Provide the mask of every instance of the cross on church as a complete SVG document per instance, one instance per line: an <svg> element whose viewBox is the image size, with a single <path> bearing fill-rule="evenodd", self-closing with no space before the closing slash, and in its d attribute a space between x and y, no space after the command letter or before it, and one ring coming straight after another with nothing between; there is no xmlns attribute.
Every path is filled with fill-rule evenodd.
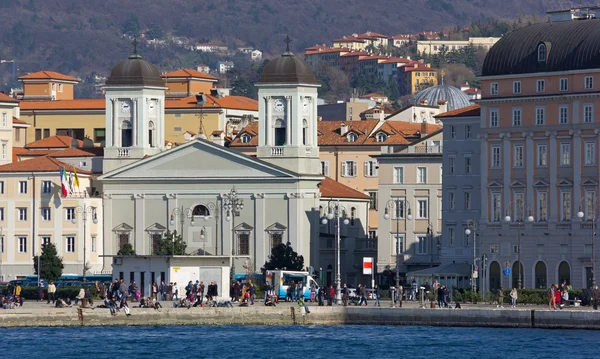
<svg viewBox="0 0 600 359"><path fill-rule="evenodd" d="M137 54L137 46L139 43L136 36L136 39L135 37L132 43L133 45L133 54Z"/></svg>
<svg viewBox="0 0 600 359"><path fill-rule="evenodd" d="M284 41L286 44L286 52L290 52L290 49L289 44L293 41L289 38L290 37L286 35L286 39L285 37Z"/></svg>

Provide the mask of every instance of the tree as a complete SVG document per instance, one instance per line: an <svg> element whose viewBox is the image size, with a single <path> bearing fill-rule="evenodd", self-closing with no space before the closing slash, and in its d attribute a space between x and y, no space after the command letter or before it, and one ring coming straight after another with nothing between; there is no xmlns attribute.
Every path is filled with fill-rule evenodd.
<svg viewBox="0 0 600 359"><path fill-rule="evenodd" d="M158 24L151 24L146 32L146 37L149 39L162 39L164 38L166 33L165 32L164 28Z"/></svg>
<svg viewBox="0 0 600 359"><path fill-rule="evenodd" d="M38 256L34 256L33 261L35 274L40 273L40 278L44 279L49 282L50 281L56 281L62 275L62 271L64 267L62 260L57 254L56 246L51 243L42 247L42 252L40 258L41 269L38 273Z"/></svg>
<svg viewBox="0 0 600 359"><path fill-rule="evenodd" d="M186 253L187 245L183 240L182 236L175 231L167 231L162 238L158 239L155 245L154 255L189 255Z"/></svg>
<svg viewBox="0 0 600 359"><path fill-rule="evenodd" d="M134 14L130 14L129 18L122 24L122 29L124 34L137 37L140 33L142 28L142 25L138 17Z"/></svg>
<svg viewBox="0 0 600 359"><path fill-rule="evenodd" d="M135 251L130 243L125 243L118 252L117 254L119 255L126 256L131 256L136 255Z"/></svg>
<svg viewBox="0 0 600 359"><path fill-rule="evenodd" d="M286 244L279 244L273 248L269 257L269 261L265 262L265 263L261 270L264 274L267 270L282 269L295 271L299 271L304 269L304 260L303 256L294 251L289 242Z"/></svg>

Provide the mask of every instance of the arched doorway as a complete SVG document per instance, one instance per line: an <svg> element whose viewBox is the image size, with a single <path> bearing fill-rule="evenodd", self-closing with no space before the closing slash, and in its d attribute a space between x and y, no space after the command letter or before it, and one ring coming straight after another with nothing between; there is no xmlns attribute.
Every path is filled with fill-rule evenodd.
<svg viewBox="0 0 600 359"><path fill-rule="evenodd" d="M489 273L489 288L490 292L494 293L496 289L500 288L501 278L501 268L499 263L495 261L490 264Z"/></svg>
<svg viewBox="0 0 600 359"><path fill-rule="evenodd" d="M565 280L567 284L571 284L570 279L570 266L568 262L564 261L560 263L558 270L558 279L559 283L557 284L562 284Z"/></svg>
<svg viewBox="0 0 600 359"><path fill-rule="evenodd" d="M333 268L331 264L327 266L326 277L326 286L328 287L332 285L333 283Z"/></svg>
<svg viewBox="0 0 600 359"><path fill-rule="evenodd" d="M518 261L513 262L512 271L512 288L519 288L519 275L520 273L521 281L521 288L525 287L525 278L523 272L523 266L521 262L520 266Z"/></svg>
<svg viewBox="0 0 600 359"><path fill-rule="evenodd" d="M547 270L546 265L544 262L538 261L535 267L535 288L539 289L543 289L547 288Z"/></svg>

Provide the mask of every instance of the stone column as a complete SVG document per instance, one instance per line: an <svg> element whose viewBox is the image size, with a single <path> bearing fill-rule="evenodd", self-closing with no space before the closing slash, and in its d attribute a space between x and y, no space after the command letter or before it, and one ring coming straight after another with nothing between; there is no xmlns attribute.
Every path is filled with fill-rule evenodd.
<svg viewBox="0 0 600 359"><path fill-rule="evenodd" d="M537 212L533 209L535 209L536 205L534 198L533 180L535 164L534 155L535 150L533 140L533 132L526 132L522 134L526 139L526 148L525 152L527 156L525 166L526 164L526 172L527 192L526 196L527 200L527 206L531 209L533 214Z"/></svg>
<svg viewBox="0 0 600 359"><path fill-rule="evenodd" d="M485 224L488 220L489 207L488 202L488 186L487 188L489 166L488 159L488 134L479 134L481 150L480 148L480 170L481 188L480 197L481 207L480 211L481 215L481 222Z"/></svg>
<svg viewBox="0 0 600 359"><path fill-rule="evenodd" d="M264 193L254 193L255 213L255 227L253 233L255 239L254 258L253 262L254 270L260 269L259 265L261 265L267 261L268 255L270 255L269 239L267 233L265 233L265 216L266 202Z"/></svg>
<svg viewBox="0 0 600 359"><path fill-rule="evenodd" d="M559 218L560 214L560 207L562 207L562 203L559 197L557 188L558 164L557 141L556 137L557 133L556 131L547 131L546 134L549 138L549 153L548 162L549 166L550 186L550 191L548 201L550 205L549 218L550 223L556 222ZM558 203L560 204L559 206L555 205Z"/></svg>
<svg viewBox="0 0 600 359"><path fill-rule="evenodd" d="M138 135L138 120L137 122L138 111L137 107L138 103L137 99L133 98L131 99L132 103L132 107L131 111L132 115L131 123L132 129L132 147L136 147L138 143L137 137Z"/></svg>
<svg viewBox="0 0 600 359"><path fill-rule="evenodd" d="M109 126L106 130L105 135L106 133L105 147L117 147L117 132L118 134L117 108L116 99L112 98L110 100L110 115L111 121L107 121L107 125Z"/></svg>
<svg viewBox="0 0 600 359"><path fill-rule="evenodd" d="M503 204L502 209L506 212L511 201L511 168L512 170L511 163L511 133L504 134L500 134L503 135L503 182ZM505 214L505 213L501 213L502 218Z"/></svg>
<svg viewBox="0 0 600 359"><path fill-rule="evenodd" d="M136 194L134 197L134 231L133 246L137 254L150 254L146 249L146 243L144 234L145 226L145 219L144 221L145 213L145 198L144 194Z"/></svg>
<svg viewBox="0 0 600 359"><path fill-rule="evenodd" d="M265 134L261 134L265 136L265 145L270 147L272 139L273 135L271 129L272 131L271 118L271 108L272 104L271 97L267 96L264 98L266 103L265 120Z"/></svg>
<svg viewBox="0 0 600 359"><path fill-rule="evenodd" d="M292 98L291 96L287 96L285 97L286 103L286 117L285 121L286 131L286 136L285 145L291 145L295 143L293 142L291 138L292 118L291 119L292 114L291 112Z"/></svg>
<svg viewBox="0 0 600 359"><path fill-rule="evenodd" d="M113 208L112 195L104 192L103 197L103 208L101 207L96 210L103 211L102 217L103 223L103 231L104 233L102 239L105 245L104 252L103 254L108 255L116 255L118 251L117 244L113 230L114 226L113 221ZM107 270L112 267L112 259L109 257L105 257L102 259L103 263L103 267ZM98 242L97 245L102 247L102 243Z"/></svg>
<svg viewBox="0 0 600 359"><path fill-rule="evenodd" d="M581 174L582 166L582 157L580 154L582 149L581 138L581 130L572 131L572 129L569 133L573 136L571 154L573 162L573 171L574 175L573 182L573 186L574 194L573 201L577 206L573 212L576 214L578 210L578 206L583 206L581 199L583 195L582 192L582 178Z"/></svg>

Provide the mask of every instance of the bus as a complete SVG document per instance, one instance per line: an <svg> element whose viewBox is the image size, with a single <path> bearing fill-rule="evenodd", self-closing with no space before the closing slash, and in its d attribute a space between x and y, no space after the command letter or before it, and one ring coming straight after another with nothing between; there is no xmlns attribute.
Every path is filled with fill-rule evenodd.
<svg viewBox="0 0 600 359"><path fill-rule="evenodd" d="M320 286L316 279L315 279L307 272L301 271L273 270L271 271L267 271L266 277L266 281L268 281L272 287L275 294L281 299L285 299L290 283L302 283L303 293L305 299L309 301L311 292L311 286L314 286L318 293Z"/></svg>

